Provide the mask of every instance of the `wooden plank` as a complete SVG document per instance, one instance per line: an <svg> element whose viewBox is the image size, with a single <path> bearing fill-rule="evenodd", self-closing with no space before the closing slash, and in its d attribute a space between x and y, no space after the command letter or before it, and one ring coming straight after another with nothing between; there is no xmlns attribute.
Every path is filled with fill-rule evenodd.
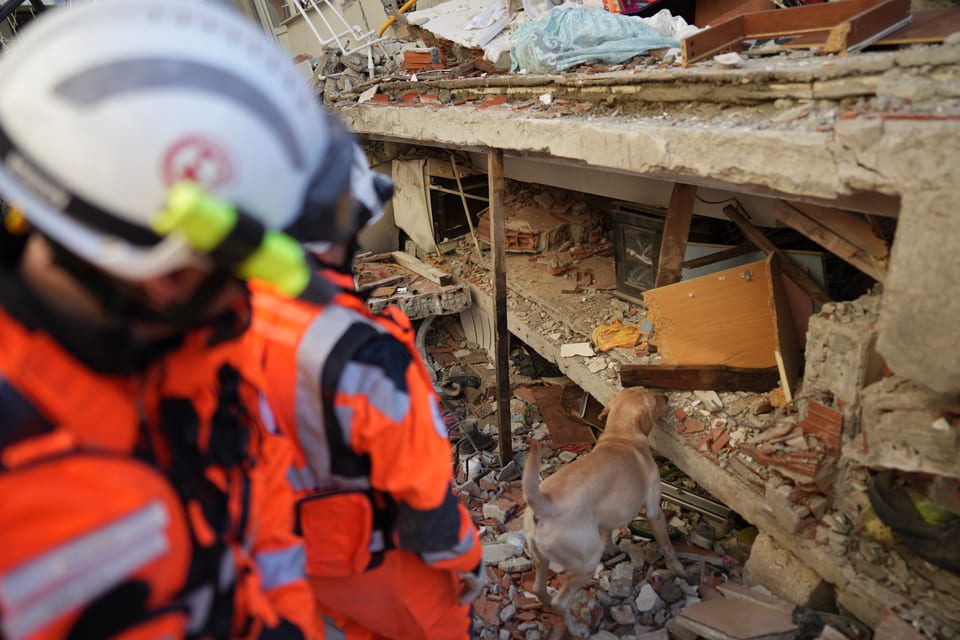
<svg viewBox="0 0 960 640"><path fill-rule="evenodd" d="M779 373L782 380L782 386L788 402L792 400L801 368L801 359L799 341L786 292L782 283L783 279L781 275L782 263L772 255L766 259L771 278L771 293L775 311L778 348L774 351L774 355ZM794 264L790 259L786 258L790 264Z"/></svg>
<svg viewBox="0 0 960 640"><path fill-rule="evenodd" d="M842 54L859 50L907 24L910 20L910 0L891 0L869 8L835 26L830 32L825 43L816 50L818 54Z"/></svg>
<svg viewBox="0 0 960 640"><path fill-rule="evenodd" d="M960 6L951 8L933 9L912 12L910 23L883 36L873 44L877 46L891 46L924 43L940 43L948 36L956 32L960 32ZM780 45L785 48L814 48L821 45L826 41L829 31L824 30L818 33L812 33L798 37Z"/></svg>
<svg viewBox="0 0 960 640"><path fill-rule="evenodd" d="M885 264L880 264L867 255L859 248L838 235L818 222L808 217L795 206L783 201L779 201L774 206L772 210L775 217L779 220L830 251L842 259L881 283L885 281L886 273Z"/></svg>
<svg viewBox="0 0 960 640"><path fill-rule="evenodd" d="M685 66L725 51L743 49L742 41L747 40L780 37L829 30L875 7L884 6L880 11L870 13L857 23L855 37L862 37L868 28L878 28L879 22L875 21L884 15L888 20L897 15L902 19L909 14L909 0L841 0L834 2L821 3L783 9L746 13L692 35L682 41L683 61ZM885 25L890 28L897 20ZM902 11L906 2L906 14ZM854 31L852 24L850 34Z"/></svg>
<svg viewBox="0 0 960 640"><path fill-rule="evenodd" d="M689 232L693 214L693 209L697 187L692 185L676 183L673 189L663 230L655 283L655 288L675 283L680 281Z"/></svg>
<svg viewBox="0 0 960 640"><path fill-rule="evenodd" d="M723 208L724 214L739 227L746 237L767 254L772 254L776 256L780 267L789 277L808 293L816 304L823 304L831 300L828 294L804 271L785 254L779 249L743 216L733 207L728 205Z"/></svg>
<svg viewBox="0 0 960 640"><path fill-rule="evenodd" d="M399 251L395 251L390 253L391 258L400 265L437 284L443 286L454 284L454 276L451 274L423 262L407 253Z"/></svg>
<svg viewBox="0 0 960 640"><path fill-rule="evenodd" d="M789 203L796 209L860 249L882 266L886 266L889 255L889 246L886 240L879 235L872 224L858 214L838 209L807 203Z"/></svg>
<svg viewBox="0 0 960 640"><path fill-rule="evenodd" d="M746 368L768 368L776 366L774 351L779 348L776 311L767 261L760 261L644 292L643 298L648 310L647 319L655 324L651 342L657 346L665 364L700 365L704 364Z"/></svg>
<svg viewBox="0 0 960 640"><path fill-rule="evenodd" d="M499 451L501 467L505 467L513 459L510 401L511 397L509 367L509 353L510 335L507 318L506 245L505 216L504 202L505 188L503 151L498 149L490 149L487 154L490 207L489 212L492 241L492 257L494 276L494 304L495 308L494 329Z"/></svg>
<svg viewBox="0 0 960 640"><path fill-rule="evenodd" d="M765 392L775 388L779 380L779 374L776 367L760 368L746 368L721 365L621 365L620 370L620 377L623 387L642 386L661 389L674 389L693 390L702 389L718 391L742 391Z"/></svg>
<svg viewBox="0 0 960 640"><path fill-rule="evenodd" d="M913 12L911 21L908 25L889 34L878 40L877 45L898 45L922 43L935 43L942 42L947 36L960 31L960 7L955 6L950 8L934 9Z"/></svg>
<svg viewBox="0 0 960 640"><path fill-rule="evenodd" d="M536 399L537 404L554 446L560 446L568 444L592 444L596 442L596 437L588 425L583 422L578 422L569 416L562 404L563 387L549 385L529 387Z"/></svg>
<svg viewBox="0 0 960 640"><path fill-rule="evenodd" d="M746 38L781 36L831 28L875 6L885 4L891 0L840 0L835 2L815 4L744 14Z"/></svg>
<svg viewBox="0 0 960 640"><path fill-rule="evenodd" d="M703 30L686 38L681 41L683 66L687 66L695 62L732 49L741 50L745 48L741 43L746 37L743 14Z"/></svg>

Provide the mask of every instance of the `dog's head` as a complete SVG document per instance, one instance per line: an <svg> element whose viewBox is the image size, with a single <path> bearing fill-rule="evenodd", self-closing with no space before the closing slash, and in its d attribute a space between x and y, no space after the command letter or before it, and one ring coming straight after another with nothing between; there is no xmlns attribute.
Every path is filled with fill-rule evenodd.
<svg viewBox="0 0 960 640"><path fill-rule="evenodd" d="M664 416L667 408L667 399L665 394L653 392L643 387L628 387L617 393L603 410L599 417L603 418L609 415L620 415L621 419L632 424L645 435L649 435L655 422Z"/></svg>

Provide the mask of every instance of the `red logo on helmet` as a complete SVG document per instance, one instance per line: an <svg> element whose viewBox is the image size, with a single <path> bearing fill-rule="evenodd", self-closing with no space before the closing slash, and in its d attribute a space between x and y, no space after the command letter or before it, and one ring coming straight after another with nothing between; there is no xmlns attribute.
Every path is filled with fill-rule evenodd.
<svg viewBox="0 0 960 640"><path fill-rule="evenodd" d="M232 168L228 155L221 147L207 139L199 136L189 136L178 141L169 148L164 156L163 165L164 180L168 186L183 181L193 181L210 190L228 181L232 174Z"/></svg>

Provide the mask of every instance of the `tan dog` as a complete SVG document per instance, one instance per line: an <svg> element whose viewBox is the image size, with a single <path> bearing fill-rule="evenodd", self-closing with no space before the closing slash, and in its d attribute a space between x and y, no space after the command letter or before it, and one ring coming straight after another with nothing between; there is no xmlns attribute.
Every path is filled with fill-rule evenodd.
<svg viewBox="0 0 960 640"><path fill-rule="evenodd" d="M534 440L525 464L522 485L526 504L524 527L527 546L536 568L535 590L542 603L551 604L546 587L547 569L551 561L563 567L569 576L551 606L563 614L568 629L574 632L574 622L570 612L570 606L577 592L594 574L605 550L613 550L612 533L630 522L645 506L646 515L669 568L676 575L685 575L684 569L676 557L669 539L665 519L660 506L661 490L659 472L650 451L647 437L657 420L665 414L666 398L640 387L632 387L623 390L613 397L599 417L606 417L606 425L592 451L568 464L540 483L540 444Z"/></svg>

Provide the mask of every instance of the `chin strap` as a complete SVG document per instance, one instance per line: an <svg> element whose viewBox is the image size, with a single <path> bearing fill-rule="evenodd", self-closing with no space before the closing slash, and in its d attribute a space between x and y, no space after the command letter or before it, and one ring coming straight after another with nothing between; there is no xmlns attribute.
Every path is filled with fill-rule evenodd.
<svg viewBox="0 0 960 640"><path fill-rule="evenodd" d="M136 299L136 292L130 285L112 279L54 243L53 248L56 263L70 271L79 284L91 293L109 315L122 319L124 323L109 327L101 327L64 314L54 309L34 292L17 273L18 263L0 265L0 306L28 328L49 334L73 356L98 373L113 375L129 375L145 370L152 362L181 345L185 332L201 327L209 329L211 344L235 338L245 330L250 320L249 301L245 296L242 307L231 309L216 317L206 317L203 312L210 301L232 277L229 273L218 272L210 276L185 304L161 313ZM146 343L135 338L129 327L131 320L170 327L172 333L167 337Z"/></svg>
<svg viewBox="0 0 960 640"><path fill-rule="evenodd" d="M54 262L72 275L78 284L95 297L106 313L125 322L134 321L164 325L179 331L209 325L210 319L205 313L211 299L220 293L227 284L236 279L229 272L222 270L213 271L184 303L162 310L149 306L142 300L135 286L109 276L78 257L48 236L47 240L53 249Z"/></svg>
<svg viewBox="0 0 960 640"><path fill-rule="evenodd" d="M74 318L62 315L53 309L35 294L13 270L5 267L0 270L0 306L16 320L32 331L40 331L49 335L78 360L96 372L108 375L129 375L145 370L149 364L159 356L176 348L182 342L182 333L147 345L137 343L127 326L107 327L98 327Z"/></svg>

